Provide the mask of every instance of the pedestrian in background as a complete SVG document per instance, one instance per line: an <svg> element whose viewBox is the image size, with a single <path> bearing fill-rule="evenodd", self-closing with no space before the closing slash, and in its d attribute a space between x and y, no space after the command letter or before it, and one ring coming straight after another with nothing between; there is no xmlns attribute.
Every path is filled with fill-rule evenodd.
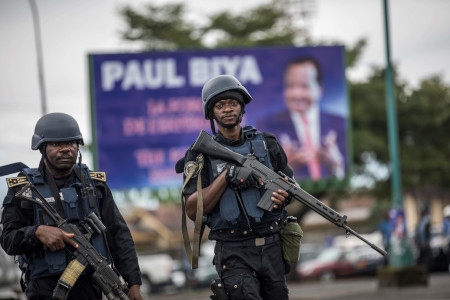
<svg viewBox="0 0 450 300"><path fill-rule="evenodd" d="M431 227L430 218L429 214L428 209L424 204L420 208L420 216L419 221L416 228L415 237L416 243L419 253L417 260L417 263L423 265L426 269L430 271L432 266L430 240L431 242Z"/></svg>
<svg viewBox="0 0 450 300"><path fill-rule="evenodd" d="M392 232L392 222L391 220L389 211L385 211L383 215L383 219L380 221L379 225L379 229L382 235L383 245L385 251L389 253L390 247L390 240ZM388 258L387 254L384 258L384 264L387 265L388 263Z"/></svg>
<svg viewBox="0 0 450 300"><path fill-rule="evenodd" d="M447 243L447 252L448 270L450 274L450 205L446 205L444 208L443 213L443 229L442 231Z"/></svg>

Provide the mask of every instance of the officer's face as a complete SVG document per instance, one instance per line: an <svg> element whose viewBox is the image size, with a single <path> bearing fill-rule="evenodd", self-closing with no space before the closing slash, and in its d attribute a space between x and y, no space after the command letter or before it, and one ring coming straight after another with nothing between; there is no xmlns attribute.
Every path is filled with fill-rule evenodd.
<svg viewBox="0 0 450 300"><path fill-rule="evenodd" d="M320 99L322 91L317 79L317 70L312 62L306 62L304 63L291 65L286 71L285 75L284 90L284 95L285 103L290 110L300 113L305 113L314 103Z"/></svg>
<svg viewBox="0 0 450 300"><path fill-rule="evenodd" d="M214 104L213 111L216 120L222 124L227 125L235 124L238 122L242 109L240 102L234 99L225 99L221 100Z"/></svg>
<svg viewBox="0 0 450 300"><path fill-rule="evenodd" d="M54 177L63 176L68 175L71 171L73 166L76 162L78 150L78 145L77 141L70 141L66 142L50 142L46 144L46 162L47 166Z"/></svg>

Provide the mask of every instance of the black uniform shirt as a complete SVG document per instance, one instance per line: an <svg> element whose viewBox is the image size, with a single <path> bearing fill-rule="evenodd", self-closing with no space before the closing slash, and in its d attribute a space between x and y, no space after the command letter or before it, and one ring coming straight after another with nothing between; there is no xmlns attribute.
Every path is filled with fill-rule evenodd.
<svg viewBox="0 0 450 300"><path fill-rule="evenodd" d="M141 285L141 276L136 254L135 247L130 231L113 198L111 191L105 182L95 180L99 200L101 219L107 229L106 232L108 243L114 263L122 276L129 286L137 284ZM34 212L31 203L14 196L23 186L17 186L9 189L3 203L3 211L1 221L3 228L0 238L1 245L9 255L14 255L27 254L42 250L42 244L35 235L35 231L37 226L33 224ZM63 186L58 186L58 188L71 186L73 176L70 176L62 181L56 181L57 185L63 184ZM26 176L22 174L19 176Z"/></svg>

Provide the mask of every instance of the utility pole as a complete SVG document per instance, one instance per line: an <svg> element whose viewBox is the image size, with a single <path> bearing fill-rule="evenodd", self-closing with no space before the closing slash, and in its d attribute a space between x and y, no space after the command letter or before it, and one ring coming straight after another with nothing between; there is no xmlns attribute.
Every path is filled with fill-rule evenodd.
<svg viewBox="0 0 450 300"><path fill-rule="evenodd" d="M41 41L39 19L38 9L34 0L29 0L31 10L33 19L33 24L35 37L36 51L37 57L38 75L40 91L41 103L41 112L44 116L47 112L47 104L45 84L44 76L43 63L43 58Z"/></svg>
<svg viewBox="0 0 450 300"><path fill-rule="evenodd" d="M395 95L395 89L392 68L390 50L389 18L388 7L388 0L383 0L385 33L386 59L386 71L385 75L386 93L387 116L388 128L389 145L391 177L392 201L392 210L395 220L393 220L394 226L401 226L403 229L403 234L399 236L393 234L390 241L389 258L389 265L392 267L404 267L412 265L413 261L410 248L407 239L406 223L403 205L401 182L401 174L398 150L398 136Z"/></svg>

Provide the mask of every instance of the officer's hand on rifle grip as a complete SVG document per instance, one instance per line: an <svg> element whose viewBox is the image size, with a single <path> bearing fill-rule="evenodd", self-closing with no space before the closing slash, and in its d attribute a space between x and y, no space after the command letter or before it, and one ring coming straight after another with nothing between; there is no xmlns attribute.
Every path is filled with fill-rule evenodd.
<svg viewBox="0 0 450 300"><path fill-rule="evenodd" d="M35 234L37 238L41 241L43 245L52 251L60 250L65 248L66 243L70 245L75 248L78 247L77 243L73 240L74 234L70 233L64 231L59 228L52 226L41 225L36 228Z"/></svg>
<svg viewBox="0 0 450 300"><path fill-rule="evenodd" d="M287 191L281 190L276 191L278 192L273 192L272 195L271 200L274 204L274 207L275 209L284 207L285 206L289 203L289 194Z"/></svg>
<svg viewBox="0 0 450 300"><path fill-rule="evenodd" d="M228 163L226 166L226 180L230 187L236 190L244 190L253 187L259 187L258 179L254 176L252 172L249 168L243 167Z"/></svg>

